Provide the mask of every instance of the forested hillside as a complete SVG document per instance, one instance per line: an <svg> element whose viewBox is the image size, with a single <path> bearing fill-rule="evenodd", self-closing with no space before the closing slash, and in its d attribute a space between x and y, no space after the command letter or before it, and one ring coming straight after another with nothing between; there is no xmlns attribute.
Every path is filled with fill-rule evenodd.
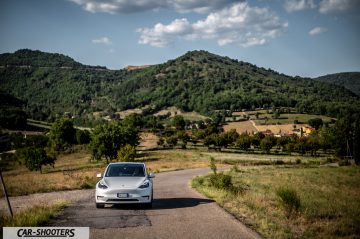
<svg viewBox="0 0 360 239"><path fill-rule="evenodd" d="M337 85L342 86L360 96L360 72L343 72L345 73L341 73L331 74L315 78L315 80L327 83L329 83Z"/></svg>
<svg viewBox="0 0 360 239"><path fill-rule="evenodd" d="M8 93L24 102L24 108L32 118L50 120L67 112L77 116L85 115L90 112L101 111L111 114L116 111L148 105L155 110L170 106L176 106L186 111L196 111L205 114L210 114L213 110L226 109L237 110L264 107L294 107L300 112L306 112L337 117L346 113L360 112L360 98L345 88L309 79L287 76L268 69L260 68L252 64L212 54L205 51L192 51L174 60L142 69L129 71L125 69L121 70L108 70L103 67L92 67L83 65L64 55L45 53L38 51L20 50L12 54L7 53L0 55L0 86L2 91Z"/></svg>

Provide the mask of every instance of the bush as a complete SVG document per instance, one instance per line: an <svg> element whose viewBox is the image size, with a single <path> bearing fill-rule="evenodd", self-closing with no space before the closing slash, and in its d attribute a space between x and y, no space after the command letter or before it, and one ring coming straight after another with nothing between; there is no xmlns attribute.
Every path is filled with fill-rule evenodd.
<svg viewBox="0 0 360 239"><path fill-rule="evenodd" d="M232 179L230 175L225 174L221 173L217 173L219 174L212 174L209 179L210 181L211 186L212 186L218 189L231 190L233 190L234 187L231 180Z"/></svg>
<svg viewBox="0 0 360 239"><path fill-rule="evenodd" d="M210 165L209 165L211 170L212 170L215 175L217 174L217 167L215 163L215 158L211 157L210 158Z"/></svg>
<svg viewBox="0 0 360 239"><path fill-rule="evenodd" d="M290 188L279 188L278 190L277 188L276 195L279 197L284 208L286 213L286 215L288 218L292 216L295 213L299 211L301 204L300 198L295 190Z"/></svg>
<svg viewBox="0 0 360 239"><path fill-rule="evenodd" d="M136 150L135 146L132 146L128 144L124 145L126 146L121 147L117 154L117 160L123 162L133 162L135 160L136 154Z"/></svg>

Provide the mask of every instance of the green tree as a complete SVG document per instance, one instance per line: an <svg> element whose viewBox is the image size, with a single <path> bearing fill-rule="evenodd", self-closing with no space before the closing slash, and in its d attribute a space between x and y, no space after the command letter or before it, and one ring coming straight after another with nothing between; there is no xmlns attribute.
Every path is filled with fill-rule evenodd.
<svg viewBox="0 0 360 239"><path fill-rule="evenodd" d="M75 132L76 132L72 122L68 119L62 118L63 119L59 119L53 124L49 134L49 140L50 148L56 152L62 151L66 149L72 145L75 141Z"/></svg>
<svg viewBox="0 0 360 239"><path fill-rule="evenodd" d="M241 134L236 141L236 147L237 147L242 150L248 150L250 148L251 144L251 139L249 135L245 134Z"/></svg>
<svg viewBox="0 0 360 239"><path fill-rule="evenodd" d="M266 137L262 139L260 143L260 147L264 152L269 153L270 153L270 151L273 146L273 139L272 141L271 137L266 136Z"/></svg>
<svg viewBox="0 0 360 239"><path fill-rule="evenodd" d="M77 129L76 132L76 140L77 144L86 144L90 143L90 135L89 131L85 130L81 130Z"/></svg>
<svg viewBox="0 0 360 239"><path fill-rule="evenodd" d="M166 138L165 140L167 144L169 147L175 147L177 145L178 139L176 135L171 136L167 137Z"/></svg>
<svg viewBox="0 0 360 239"><path fill-rule="evenodd" d="M178 131L176 135L179 141L180 140L182 143L182 148L184 148L185 150L187 143L188 141L189 143L190 137L185 131Z"/></svg>
<svg viewBox="0 0 360 239"><path fill-rule="evenodd" d="M323 120L320 118L315 118L313 119L309 119L308 121L309 125L316 129L317 131L323 124Z"/></svg>
<svg viewBox="0 0 360 239"><path fill-rule="evenodd" d="M100 160L104 156L106 159L107 163L112 160L117 159L117 151L127 144L134 146L138 145L139 138L137 129L130 127L122 125L119 123L111 123L97 126L94 130L91 135L90 149L92 153L93 159Z"/></svg>
<svg viewBox="0 0 360 239"><path fill-rule="evenodd" d="M50 165L54 167L55 162L56 158L55 157L51 157L47 155L45 150L41 148L29 147L22 150L21 151L21 156L23 160L26 167L31 171L36 171L40 170L41 173L42 171L42 166L46 165Z"/></svg>
<svg viewBox="0 0 360 239"><path fill-rule="evenodd" d="M176 115L172 120L171 124L177 129L179 130L183 130L185 127L186 123L183 117L184 116L178 115Z"/></svg>
<svg viewBox="0 0 360 239"><path fill-rule="evenodd" d="M127 144L119 149L117 153L117 160L123 162L131 162L135 161L136 153L136 147L128 144Z"/></svg>

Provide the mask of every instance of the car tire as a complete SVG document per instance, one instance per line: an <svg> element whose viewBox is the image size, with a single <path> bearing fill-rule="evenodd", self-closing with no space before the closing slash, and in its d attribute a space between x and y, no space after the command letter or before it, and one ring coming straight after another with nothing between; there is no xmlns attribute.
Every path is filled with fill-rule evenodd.
<svg viewBox="0 0 360 239"><path fill-rule="evenodd" d="M105 206L105 204L101 203L96 203L96 208L104 208Z"/></svg>

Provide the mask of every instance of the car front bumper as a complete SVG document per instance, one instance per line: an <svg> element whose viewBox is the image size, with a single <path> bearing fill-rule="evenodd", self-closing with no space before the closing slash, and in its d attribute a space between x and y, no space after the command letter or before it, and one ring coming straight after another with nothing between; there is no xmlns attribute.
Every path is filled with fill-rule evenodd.
<svg viewBox="0 0 360 239"><path fill-rule="evenodd" d="M150 187L148 188L142 189L138 188L134 189L104 189L96 188L95 198L96 202L96 203L113 204L123 204L150 203L152 200L152 188Z"/></svg>

